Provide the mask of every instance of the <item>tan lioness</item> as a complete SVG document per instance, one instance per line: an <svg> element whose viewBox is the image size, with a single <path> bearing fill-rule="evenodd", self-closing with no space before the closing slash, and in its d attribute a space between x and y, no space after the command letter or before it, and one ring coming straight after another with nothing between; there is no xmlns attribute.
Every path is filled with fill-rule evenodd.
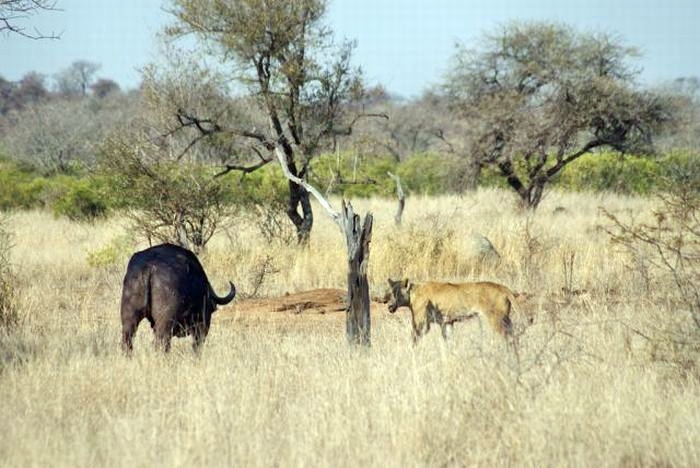
<svg viewBox="0 0 700 468"><path fill-rule="evenodd" d="M505 337L512 337L513 328L510 316L512 304L515 300L515 294L505 286L491 282L454 283L436 282L412 283L408 279L398 280L388 279L390 288L388 309L392 314L401 306L408 306L412 312L413 335L414 343L429 330L431 322L441 325L443 338L448 339L453 323L470 319L479 316L487 321L496 332Z"/></svg>

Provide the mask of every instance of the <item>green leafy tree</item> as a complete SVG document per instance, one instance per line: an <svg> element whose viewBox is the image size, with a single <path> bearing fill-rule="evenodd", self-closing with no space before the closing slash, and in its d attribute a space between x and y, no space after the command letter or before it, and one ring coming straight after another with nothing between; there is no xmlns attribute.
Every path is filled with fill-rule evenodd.
<svg viewBox="0 0 700 468"><path fill-rule="evenodd" d="M567 26L549 23L523 23L515 22L484 36L479 48L472 49L460 46L455 54L452 67L446 77L444 88L455 110L467 123L468 154L480 165L494 167L517 193L524 206L535 209L542 199L544 189L565 167L585 154L604 147L623 152L648 153L653 150L651 137L663 123L667 122L673 117L660 95L636 88L633 81L639 72L629 63L638 53L609 34L580 33Z"/></svg>
<svg viewBox="0 0 700 468"><path fill-rule="evenodd" d="M323 0L220 0L214 1L172 0L170 10L176 21L166 32L171 39L193 34L208 53L217 57L238 91L243 90L243 97L215 102L213 107L196 107L184 102L171 101L171 127L167 134L188 133L192 149L195 144L208 147L208 151L219 154L219 159L226 161L226 170L249 172L276 160L286 165L293 176L305 180L308 175L310 158L333 145L337 137L350 134L354 123L364 114L359 106L363 93L360 71L351 65L353 42L334 43L331 32L323 23L327 2ZM302 185L290 180L286 213L296 229L299 243L307 243L313 224L313 214L308 191ZM252 118L235 121L230 120L231 109L222 109L221 101L229 106L244 105Z"/></svg>

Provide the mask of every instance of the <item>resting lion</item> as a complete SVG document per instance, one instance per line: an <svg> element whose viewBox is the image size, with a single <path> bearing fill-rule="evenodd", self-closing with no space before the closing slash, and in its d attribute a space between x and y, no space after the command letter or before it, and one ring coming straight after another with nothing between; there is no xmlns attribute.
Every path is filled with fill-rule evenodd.
<svg viewBox="0 0 700 468"><path fill-rule="evenodd" d="M392 314L401 306L408 306L412 312L413 335L414 343L429 330L431 322L441 325L443 338L448 339L454 322L467 320L477 316L486 320L494 331L507 338L512 338L513 328L510 316L511 307L515 300L516 295L505 286L491 282L453 283L436 282L414 283L407 279L399 280L388 279L390 288L388 309Z"/></svg>

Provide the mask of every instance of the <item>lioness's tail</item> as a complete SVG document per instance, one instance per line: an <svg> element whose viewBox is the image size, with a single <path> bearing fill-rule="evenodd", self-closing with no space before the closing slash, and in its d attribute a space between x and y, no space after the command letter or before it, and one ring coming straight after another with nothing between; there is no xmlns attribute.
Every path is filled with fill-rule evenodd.
<svg viewBox="0 0 700 468"><path fill-rule="evenodd" d="M508 343L512 350L515 356L517 365L520 366L519 339L519 333L515 333L513 329L513 325L511 317L509 315L508 320L509 324ZM510 315L516 313L522 316L522 311L519 310L520 308L517 300L522 297L527 298L529 294L525 293L517 293L509 290L508 299L510 303Z"/></svg>
<svg viewBox="0 0 700 468"><path fill-rule="evenodd" d="M504 315L502 318L502 328L505 334L509 336L513 335L513 324L511 319L509 315Z"/></svg>

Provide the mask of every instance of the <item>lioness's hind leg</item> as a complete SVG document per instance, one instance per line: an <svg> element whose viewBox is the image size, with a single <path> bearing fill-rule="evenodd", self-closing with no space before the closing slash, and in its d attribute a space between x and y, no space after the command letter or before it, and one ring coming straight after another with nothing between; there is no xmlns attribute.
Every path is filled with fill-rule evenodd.
<svg viewBox="0 0 700 468"><path fill-rule="evenodd" d="M508 335L512 335L513 331L513 325L509 315L505 314L502 318L501 323L504 334Z"/></svg>
<svg viewBox="0 0 700 468"><path fill-rule="evenodd" d="M499 313L495 311L491 311L487 317L489 324L494 331L501 335L505 337L512 334L512 323L510 318L508 314Z"/></svg>

